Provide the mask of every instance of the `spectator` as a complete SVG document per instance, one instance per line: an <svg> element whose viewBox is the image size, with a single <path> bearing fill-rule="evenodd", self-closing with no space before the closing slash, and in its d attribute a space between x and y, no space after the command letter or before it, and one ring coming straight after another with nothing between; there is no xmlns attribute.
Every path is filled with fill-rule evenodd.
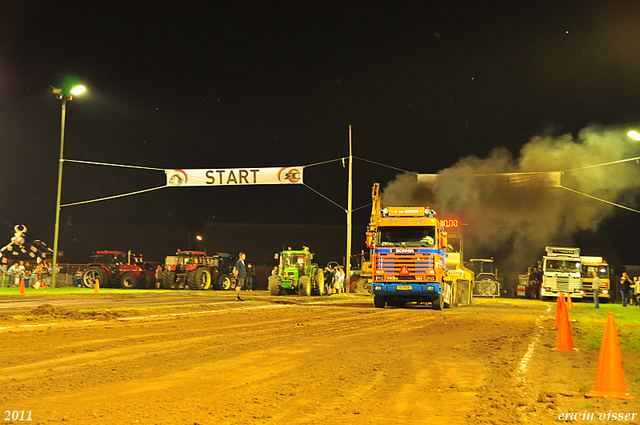
<svg viewBox="0 0 640 425"><path fill-rule="evenodd" d="M629 302L630 295L631 291L632 282L629 278L627 272L623 272L623 274L620 283L620 288L622 295L622 307L626 307Z"/></svg>
<svg viewBox="0 0 640 425"><path fill-rule="evenodd" d="M42 263L38 263L32 273L33 284L37 284L38 289L42 284L41 283L41 282L43 270Z"/></svg>
<svg viewBox="0 0 640 425"><path fill-rule="evenodd" d="M156 269L155 273L156 283L156 289L161 289L161 287L164 277L164 271L163 266L159 264Z"/></svg>
<svg viewBox="0 0 640 425"><path fill-rule="evenodd" d="M254 271L253 267L251 263L246 264L246 288L249 292L253 290L253 277Z"/></svg>
<svg viewBox="0 0 640 425"><path fill-rule="evenodd" d="M19 285L20 273L19 264L18 262L14 262L9 268L7 272L7 276L9 277L9 281L10 283L12 278L13 280L12 286L14 286L14 287Z"/></svg>
<svg viewBox="0 0 640 425"><path fill-rule="evenodd" d="M338 267L336 270L334 277L335 287L336 293L343 293L344 291L344 282L345 276L344 271L342 267Z"/></svg>
<svg viewBox="0 0 640 425"><path fill-rule="evenodd" d="M327 265L324 269L323 273L324 277L325 287L326 293L328 294L332 293L332 281L333 273L331 267Z"/></svg>

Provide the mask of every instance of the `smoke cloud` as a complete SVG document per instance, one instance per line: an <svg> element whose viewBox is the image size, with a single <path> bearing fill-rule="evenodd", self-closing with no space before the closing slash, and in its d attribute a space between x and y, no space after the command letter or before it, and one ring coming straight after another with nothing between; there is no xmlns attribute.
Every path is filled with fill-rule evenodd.
<svg viewBox="0 0 640 425"><path fill-rule="evenodd" d="M574 169L640 156L640 144L630 139L623 129L593 125L580 131L576 138L570 134L554 137L549 135L533 137L521 150L519 158L515 158L504 148L497 148L485 159L472 156L461 159L452 167L439 171L436 181L429 185L418 184L415 175L400 175L385 187L382 194L383 205L430 206L436 210L440 218L457 218L468 225L463 230L465 237L465 256L494 256L504 270L515 274L522 273L539 259L546 245L571 245L573 236L582 231L595 231L600 223L616 211L616 207L572 192L560 187L545 187L540 184L515 185L505 184L505 180L488 174L529 172L562 171L562 186L599 198L635 208L636 199L634 189L640 188L640 166L634 161L579 170Z"/></svg>

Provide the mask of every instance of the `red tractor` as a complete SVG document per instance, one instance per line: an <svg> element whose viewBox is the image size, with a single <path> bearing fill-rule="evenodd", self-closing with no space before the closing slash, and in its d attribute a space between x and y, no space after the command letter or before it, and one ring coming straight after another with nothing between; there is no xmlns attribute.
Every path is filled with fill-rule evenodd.
<svg viewBox="0 0 640 425"><path fill-rule="evenodd" d="M91 260L84 272L82 277L82 281L85 287L94 287L98 278L101 286L106 287L115 287L119 286L124 289L144 289L150 284L155 282L155 263L147 262L143 261L142 255L131 254L131 250L127 253L119 251L97 251L91 256Z"/></svg>
<svg viewBox="0 0 640 425"><path fill-rule="evenodd" d="M178 251L175 255L166 257L165 264L164 278L162 284L163 289L182 289L186 287L193 290L203 290L210 289L213 283L217 282L219 276L218 259L211 256L207 256L206 252L198 251Z"/></svg>

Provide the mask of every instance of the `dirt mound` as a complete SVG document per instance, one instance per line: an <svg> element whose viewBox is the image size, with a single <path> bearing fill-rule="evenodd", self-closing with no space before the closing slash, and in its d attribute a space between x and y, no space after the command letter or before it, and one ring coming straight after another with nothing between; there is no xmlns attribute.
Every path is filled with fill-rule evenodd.
<svg viewBox="0 0 640 425"><path fill-rule="evenodd" d="M31 315L37 318L43 318L43 317L55 319L82 320L112 320L124 316L120 312L114 311L93 311L81 312L77 310L49 304L43 304L30 311Z"/></svg>

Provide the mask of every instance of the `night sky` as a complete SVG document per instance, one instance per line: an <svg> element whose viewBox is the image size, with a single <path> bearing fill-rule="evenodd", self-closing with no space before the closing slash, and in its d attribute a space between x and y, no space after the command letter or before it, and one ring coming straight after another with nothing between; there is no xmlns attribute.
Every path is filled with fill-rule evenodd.
<svg viewBox="0 0 640 425"><path fill-rule="evenodd" d="M349 125L353 126L353 155L397 168L386 168L359 160L354 162L354 209L370 202L371 183L379 181L383 186L403 170L434 174L469 156L487 157L495 147L505 147L517 158L522 147L539 133L574 134L589 125L636 127L640 124L640 3L616 1L283 1L279 2L235 1L135 1L128 5L113 1L59 1L0 0L0 236L10 238L14 224L27 223L29 234L52 242L53 234L60 135L60 102L49 89L64 77L76 74L89 90L68 103L64 158L160 168L232 168L307 165L348 156ZM131 197L62 209L62 221L201 225L207 221L260 223L345 224L345 212L304 186L255 186L251 187L169 188ZM164 172L65 163L62 204L164 185ZM347 200L347 170L340 161L305 169L305 183L346 208ZM622 210L601 226L618 246L624 263L638 263L632 244L640 238L639 214ZM366 225L369 211L366 207L354 214L354 224Z"/></svg>

